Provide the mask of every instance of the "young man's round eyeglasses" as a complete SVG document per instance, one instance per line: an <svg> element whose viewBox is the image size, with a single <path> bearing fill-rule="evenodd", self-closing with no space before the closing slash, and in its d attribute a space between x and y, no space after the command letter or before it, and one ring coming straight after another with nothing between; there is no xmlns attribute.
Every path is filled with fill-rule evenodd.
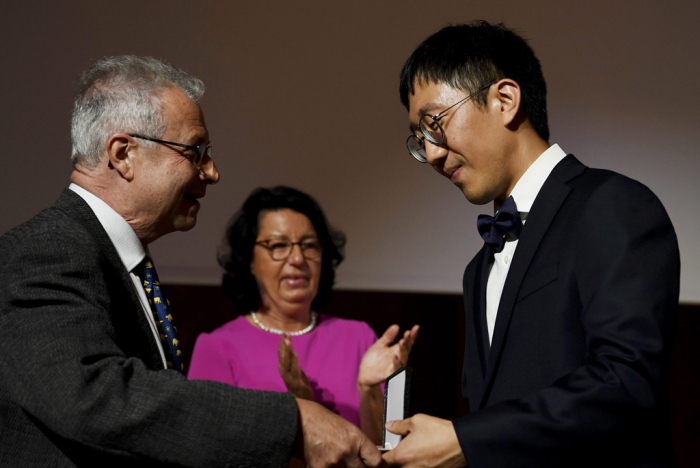
<svg viewBox="0 0 700 468"><path fill-rule="evenodd" d="M408 137L406 143L409 153L418 161L422 163L427 163L427 158L424 141L427 140L434 145L438 145L442 144L445 138L445 133L439 121L444 116L447 111L461 103L466 101L492 86L496 82L491 82L464 98L435 115L426 114L422 116L419 122L418 129L423 136L413 134Z"/></svg>

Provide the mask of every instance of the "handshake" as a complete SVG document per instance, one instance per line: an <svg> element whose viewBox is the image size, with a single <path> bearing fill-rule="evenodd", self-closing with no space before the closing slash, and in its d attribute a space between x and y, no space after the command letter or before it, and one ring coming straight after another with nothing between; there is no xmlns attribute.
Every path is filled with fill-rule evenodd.
<svg viewBox="0 0 700 468"><path fill-rule="evenodd" d="M387 429L396 434L404 436L402 442L394 449L381 454L377 448L357 427L327 410L317 403L303 399L297 399L299 410L299 427L294 458L305 460L307 467L316 468L333 466L358 467L400 466L411 467L465 467L466 463L451 421L420 414L402 421L387 422Z"/></svg>
<svg viewBox="0 0 700 468"><path fill-rule="evenodd" d="M297 399L299 411L299 426L295 443L296 450L288 467L305 466L315 467L336 466L356 467L401 466L423 466L464 467L466 463L451 422L420 414L408 419L404 420L406 395L407 374L404 369L393 374L386 382L386 393L384 415L386 428L381 429L384 433L384 447L377 447L355 426L342 418L331 413L319 405L306 399ZM400 444L401 438L391 435L408 436L404 445ZM401 419L392 422L389 418ZM385 451L383 457L379 450Z"/></svg>

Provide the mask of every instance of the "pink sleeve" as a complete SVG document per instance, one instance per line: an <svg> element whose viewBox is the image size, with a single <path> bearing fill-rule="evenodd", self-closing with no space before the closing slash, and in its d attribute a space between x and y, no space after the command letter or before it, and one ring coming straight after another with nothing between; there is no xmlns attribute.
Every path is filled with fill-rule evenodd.
<svg viewBox="0 0 700 468"><path fill-rule="evenodd" d="M204 333L197 338L195 345L188 373L188 380L207 380L216 381L236 386L236 382L229 357L223 352L221 340L217 339L216 335L212 335Z"/></svg>
<svg viewBox="0 0 700 468"><path fill-rule="evenodd" d="M365 344L364 351L365 351L373 344L377 341L378 337L372 328L365 322L361 322L363 326L363 339L365 340Z"/></svg>

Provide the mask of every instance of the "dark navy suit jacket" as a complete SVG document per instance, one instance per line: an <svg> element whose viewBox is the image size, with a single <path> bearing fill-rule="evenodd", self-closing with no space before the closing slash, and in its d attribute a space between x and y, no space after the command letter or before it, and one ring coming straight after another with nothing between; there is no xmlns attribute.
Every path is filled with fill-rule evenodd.
<svg viewBox="0 0 700 468"><path fill-rule="evenodd" d="M678 304L680 263L675 231L659 199L642 184L613 172L587 168L570 154L557 165L544 184L529 213L506 280L498 310L491 347L488 340L485 317L485 291L492 251L486 244L466 268L463 281L466 318L466 340L463 375L463 394L470 404L471 413L452 422L470 467L604 466L665 466L671 463L667 405L667 375L673 324Z"/></svg>

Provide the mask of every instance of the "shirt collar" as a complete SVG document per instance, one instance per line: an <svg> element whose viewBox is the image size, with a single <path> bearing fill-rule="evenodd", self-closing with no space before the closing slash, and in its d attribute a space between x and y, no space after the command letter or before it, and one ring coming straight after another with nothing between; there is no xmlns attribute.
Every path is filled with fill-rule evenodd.
<svg viewBox="0 0 700 468"><path fill-rule="evenodd" d="M567 154L560 148L558 144L554 144L539 156L529 167L516 184L511 193L512 196L520 213L528 213L532 206L540 190L554 168Z"/></svg>
<svg viewBox="0 0 700 468"><path fill-rule="evenodd" d="M72 182L68 188L73 191L86 201L107 233L110 239L114 245L127 271L131 271L142 262L146 254L146 250L133 229L117 212L101 199L87 190Z"/></svg>

